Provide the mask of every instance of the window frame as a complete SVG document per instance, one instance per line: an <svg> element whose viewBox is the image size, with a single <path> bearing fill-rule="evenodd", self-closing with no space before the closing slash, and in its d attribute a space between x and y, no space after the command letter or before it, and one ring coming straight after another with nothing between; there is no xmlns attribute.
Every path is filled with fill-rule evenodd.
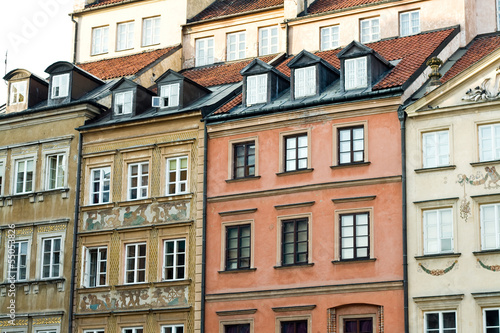
<svg viewBox="0 0 500 333"><path fill-rule="evenodd" d="M144 328L142 326L138 326L136 327L124 327L121 329L121 333L129 333L127 332L134 333L142 333L144 332ZM128 331L129 330L131 331Z"/></svg>
<svg viewBox="0 0 500 333"><path fill-rule="evenodd" d="M224 237L224 271L229 271L246 270L252 268L252 255L253 249L252 238L252 223L240 223L236 224L229 224L223 225ZM237 250L237 254L236 258L229 258L230 251L234 249L229 249L229 229L233 229L237 227L237 246L235 249ZM248 228L249 233L248 240L248 246L244 247L241 243L242 238L241 231L242 228ZM248 258L248 267L243 267L240 263L243 258ZM241 253L243 248L248 248L248 257L242 257ZM229 268L229 260L236 260L236 268Z"/></svg>
<svg viewBox="0 0 500 333"><path fill-rule="evenodd" d="M155 17L142 18L142 30L141 36L142 34L141 45L143 47L150 46L160 44L161 32L161 16L153 16ZM151 21L151 27L146 27Z"/></svg>
<svg viewBox="0 0 500 333"><path fill-rule="evenodd" d="M367 56L363 56L344 60L344 87L345 91L355 90L360 89L366 89L368 86L368 60ZM359 75L360 67L363 67L364 72L363 75ZM351 66L348 64L352 64L352 72L350 69ZM350 79L352 76L352 80Z"/></svg>
<svg viewBox="0 0 500 333"><path fill-rule="evenodd" d="M317 95L318 91L317 72L317 66L313 65L308 67L297 68L293 70L294 99L308 97ZM303 76L300 79L299 76Z"/></svg>
<svg viewBox="0 0 500 333"><path fill-rule="evenodd" d="M500 249L500 203L490 203L486 204L480 204L480 216L481 238L481 250L483 251L492 250L496 250ZM496 238L496 247L485 247L486 227L485 223L486 223L484 216L484 209L487 207L494 207L494 222L493 220L495 231L489 234L495 234Z"/></svg>
<svg viewBox="0 0 500 333"><path fill-rule="evenodd" d="M435 208L422 210L423 239L423 251L424 255L443 254L453 254L455 247L454 241L455 242L454 232L455 228L454 223L454 209L451 207L437 207ZM427 223L426 215L433 212L436 212L438 217L436 221L438 248L441 249L436 252L429 252L428 245L427 245L429 237L427 229ZM451 219L450 225L451 227L451 240L450 238L451 249L448 251L442 251L442 243L444 238L442 236L442 223L441 219L440 214L446 212L444 211L449 211Z"/></svg>
<svg viewBox="0 0 500 333"><path fill-rule="evenodd" d="M496 11L497 31L500 31L500 0L496 0Z"/></svg>
<svg viewBox="0 0 500 333"><path fill-rule="evenodd" d="M274 26L260 27L258 29L258 55L263 56L273 54L279 53L279 45L280 41L279 34L279 25L272 25ZM276 44L273 43L273 32L276 31L275 37L276 39ZM263 37L265 31L268 35L265 37ZM266 51L263 50L266 49Z"/></svg>
<svg viewBox="0 0 500 333"><path fill-rule="evenodd" d="M370 225L371 227L370 214L369 210L364 212L359 212L343 213L339 214L339 235L340 239L339 243L340 247L339 251L340 255L340 261L348 261L367 260L371 258L371 232ZM342 254L344 249L348 247L343 247L343 240L349 236L344 236L343 229L350 226L343 226L342 221L343 217L347 216L353 216L353 226L352 230L353 246L352 245L353 254L352 258L343 258ZM367 235L358 236L357 231L357 227L356 220L358 216L366 215L367 221L366 225L367 229ZM367 246L356 246L358 237L366 237L367 242ZM367 254L366 256L357 256L357 250L362 248L366 248Z"/></svg>
<svg viewBox="0 0 500 333"><path fill-rule="evenodd" d="M109 26L107 25L105 26L93 27L92 29L91 52L91 56L99 55L108 53L109 49ZM98 31L101 35L97 36L96 35Z"/></svg>
<svg viewBox="0 0 500 333"><path fill-rule="evenodd" d="M253 105L267 103L268 97L268 73L263 74L251 75L245 77L245 84L246 90L245 94L246 106L251 106Z"/></svg>
<svg viewBox="0 0 500 333"><path fill-rule="evenodd" d="M482 314L483 332L486 333L488 328L499 328L500 330L500 325L494 326L487 326L486 317L486 311L496 311L500 321L500 307L495 307L497 308L483 308L482 310Z"/></svg>
<svg viewBox="0 0 500 333"><path fill-rule="evenodd" d="M133 91L131 90L126 90L128 91L123 91L114 93L113 96L113 113L118 116L130 114L133 112L135 95ZM119 109L120 105L122 107L120 113L120 107ZM123 99L120 102L119 99Z"/></svg>
<svg viewBox="0 0 500 333"><path fill-rule="evenodd" d="M208 37L199 38L195 40L195 67L210 65L215 62L215 41L213 36L206 36ZM204 53L201 55L202 51Z"/></svg>
<svg viewBox="0 0 500 333"><path fill-rule="evenodd" d="M491 123L477 124L477 128L478 150L479 162L488 162L500 160L500 147L496 147L495 142L495 137L500 137L500 123L499 122L495 123ZM484 145L483 140L481 133L481 128L491 127L492 131L491 136L492 145L491 143L491 151L484 151L483 148ZM489 152L493 155L491 159L485 159L484 154ZM494 152L498 151L498 155ZM498 130L495 130L496 127Z"/></svg>
<svg viewBox="0 0 500 333"><path fill-rule="evenodd" d="M439 326L438 331L433 331L436 329L431 329L434 330L430 333L434 332L439 333L444 333L443 329L446 329L442 327L443 323L443 314L452 313L454 313L455 317L455 325L454 329L455 331L454 333L458 332L458 328L457 311L455 310L443 310L441 311L425 311L424 314L424 333L428 333L430 332L428 326L427 316L430 314L438 314L439 316ZM451 328L446 328L448 333L448 329L453 329Z"/></svg>
<svg viewBox="0 0 500 333"><path fill-rule="evenodd" d="M149 161L142 161L140 162L132 162L127 164L127 200L129 201L136 200L140 200L149 198L150 171L150 165ZM138 174L135 176L132 175L132 170L131 170L133 166L137 166ZM135 187L132 186L132 178L137 178L137 186ZM147 178L147 185L141 185L143 176ZM136 198L132 198L131 191L135 190L137 191ZM144 174L142 168L145 165L147 165L147 172L148 173ZM146 189L146 196L141 195L142 189Z"/></svg>
<svg viewBox="0 0 500 333"><path fill-rule="evenodd" d="M277 333L281 332L281 323L284 322L290 322L307 321L307 333L311 332L312 328L312 316L311 314L308 314L304 315L293 315L277 316L275 319L275 332Z"/></svg>
<svg viewBox="0 0 500 333"><path fill-rule="evenodd" d="M124 251L124 261L125 259L124 268L124 284L129 285L144 283L148 281L147 272L148 268L147 255L147 242L135 242L133 243L129 243L125 244ZM128 247L135 247L135 253L134 257L128 257ZM127 281L127 272L133 272L134 279L131 283ZM140 271L144 271L144 281L139 281L139 277L138 274ZM145 256L140 256L140 246L145 246ZM131 270L129 267L129 263L128 259L134 259L134 266ZM139 268L139 260L144 258L144 268Z"/></svg>
<svg viewBox="0 0 500 333"><path fill-rule="evenodd" d="M375 237L374 227L376 218L374 212L374 206L365 206L363 207L355 208L335 209L334 214L334 223L332 231L334 236L333 250L334 254L334 258L333 262L356 261L362 261L373 260L375 259L374 255L376 246ZM368 213L368 224L369 240L368 238L369 245L368 252L369 256L365 258L355 259L341 259L341 233L339 232L341 229L340 217L343 215L356 214L363 214Z"/></svg>
<svg viewBox="0 0 500 333"><path fill-rule="evenodd" d="M70 81L70 73L63 73L65 74L61 74L52 76L51 81L51 98L53 99L64 98L68 96L69 95ZM57 95L55 94L56 90L56 88L58 88L57 93Z"/></svg>
<svg viewBox="0 0 500 333"><path fill-rule="evenodd" d="M161 328L161 333L167 333L166 330L168 328L174 329L170 331L172 332L170 333L185 333L184 326L184 324L170 324L168 325L162 325ZM182 331L178 332L179 327L180 329L181 327Z"/></svg>
<svg viewBox="0 0 500 333"><path fill-rule="evenodd" d="M127 50L134 49L134 35L135 21L128 21L124 22L117 23L116 32L116 52ZM120 39L124 37L124 40ZM122 29L125 31L120 31Z"/></svg>
<svg viewBox="0 0 500 333"><path fill-rule="evenodd" d="M246 58L246 31L237 31L239 32L234 32L226 34L226 61L233 61L242 59ZM231 45L234 44L230 42L230 38L234 36L235 38L234 42L235 46L235 50L231 52ZM240 39L243 35L243 40ZM234 54L234 56L230 55ZM243 55L240 54L243 53Z"/></svg>
<svg viewBox="0 0 500 333"><path fill-rule="evenodd" d="M448 166L451 164L451 148L450 144L451 140L451 134L450 129L446 128L434 130L424 131L420 132L420 138L422 157L422 168L434 168ZM442 145L439 138L439 134L444 132L448 133L447 134L447 160L448 158L447 164L441 164L440 162L439 147ZM435 144L431 148L435 150L434 157L436 161L436 165L430 165L426 164L427 157L429 156L427 149L428 145L426 145L425 141L425 137L433 134Z"/></svg>
<svg viewBox="0 0 500 333"><path fill-rule="evenodd" d="M83 333L105 333L105 329L104 328L102 329L85 329L84 328Z"/></svg>
<svg viewBox="0 0 500 333"><path fill-rule="evenodd" d="M15 282L22 282L30 280L30 270L31 248L31 239L27 238L16 238L13 243L6 242L7 249L6 254L10 246L15 247L15 244L22 243L26 243L26 252L24 255L26 256L25 261L24 274L25 278L19 280L19 269L20 269L19 265L15 265L16 275ZM10 259L9 256L6 256L6 261L5 265L6 269L6 280L10 279L12 275L12 267L7 261ZM19 253L16 255L14 252L13 256L19 257ZM20 263L19 262L19 258L16 259L16 264Z"/></svg>
<svg viewBox="0 0 500 333"><path fill-rule="evenodd" d="M41 255L40 260L41 258L40 266L41 270L40 273L41 279L50 279L59 278L63 276L62 268L63 264L63 260L64 244L62 236L55 236L51 235L49 236L41 238ZM53 262L54 260L53 256L55 251L53 251L54 245L53 245L56 240L60 241L59 247L58 262L59 260L58 267L58 273L56 277L53 273L53 266L58 265ZM44 276L44 267L47 265L45 264L46 242L46 241L51 240L50 256L49 263L49 276Z"/></svg>
<svg viewBox="0 0 500 333"><path fill-rule="evenodd" d="M166 177L165 181L166 185L165 190L166 196L183 195L189 193L189 185L190 177L189 172L190 168L189 157L188 155L182 155L178 156L174 156L166 158ZM169 165L171 160L176 160L176 170L175 168L176 180L172 183L169 176L170 172ZM186 158L186 169L185 167L186 174L186 180L179 180L182 171L185 169L179 169L179 166L181 166L181 160ZM174 183L175 190L172 194L170 191L170 185ZM181 191L180 189L184 182L185 187L185 191Z"/></svg>
<svg viewBox="0 0 500 333"><path fill-rule="evenodd" d="M309 264L311 261L310 257L311 253L311 242L310 237L311 233L310 228L310 220L309 216L302 216L298 217L289 217L280 219L280 241L279 245L280 249L280 258L279 267L285 267L305 265ZM294 258L292 263L285 263L285 255L289 255L289 252L285 252L285 248L288 243L285 242L285 234L286 232L284 226L285 223L294 223L293 232L294 239L292 244L294 249L293 254ZM298 239L298 232L304 232L298 230L297 223L306 221L306 252L299 252L298 249L299 242ZM296 255L305 253L305 260L297 260ZM300 241L301 244L305 241Z"/></svg>
<svg viewBox="0 0 500 333"><path fill-rule="evenodd" d="M160 97L165 98L163 99L167 98L168 104L163 106L164 108L171 107L178 107L180 103L180 83L173 83L169 84L165 84L160 86ZM174 95L171 91L175 91ZM173 99L172 96L176 96ZM167 92L167 87L168 89L168 95Z"/></svg>
<svg viewBox="0 0 500 333"><path fill-rule="evenodd" d="M340 124L335 127L336 131L336 155L337 159L334 165L349 165L356 164L365 163L366 159L366 145L367 139L365 134L366 130L366 123L359 123L352 126L342 126L345 124ZM349 149L349 162L341 163L341 154L346 152L341 150L341 144L347 140L341 141L341 132L346 130L350 130ZM361 150L363 157L360 161L353 161L354 159L355 153L360 152L360 150L354 150L354 142L356 141L354 138L354 130L358 129L362 129L363 135L362 141L363 145L363 149Z"/></svg>
<svg viewBox="0 0 500 333"><path fill-rule="evenodd" d="M283 136L283 172L293 172L305 170L309 169L310 165L310 145L309 132L303 132L299 133L296 133ZM305 159L303 157L299 159L299 149L306 148L306 152L307 154L305 158L306 163L306 167L300 167L300 161ZM288 148L288 139L295 139L295 148ZM295 158L288 159L287 154L289 150L295 150ZM306 140L307 146L303 146L299 147L299 139L304 137ZM295 168L289 170L287 167L288 161L295 161Z"/></svg>
<svg viewBox="0 0 500 333"><path fill-rule="evenodd" d="M4 194L5 190L5 178L6 160L4 159L0 159L0 196L1 198Z"/></svg>
<svg viewBox="0 0 500 333"><path fill-rule="evenodd" d="M82 282L81 283L83 287L90 288L96 288L108 285L108 260L109 256L108 249L108 245L102 246L94 246L84 247L84 251L82 254L84 257L82 262L83 266ZM95 277L95 285L91 285L91 260L90 251L94 251L92 250L97 250L97 259ZM100 251L105 249L106 253L106 257L103 261L100 257ZM100 263L104 261L105 263L106 269L103 273L101 270ZM104 275L104 284L99 283L101 275Z"/></svg>
<svg viewBox="0 0 500 333"><path fill-rule="evenodd" d="M14 195L20 195L29 193L33 193L35 191L36 179L36 160L35 156L24 156L14 160L15 171L13 175L13 179L12 186L13 191L12 191ZM18 186L19 164L19 163L23 162L27 163L24 171L23 170L22 190L18 192ZM31 189L28 190L26 189L28 181L26 179L29 172L31 172ZM32 162L32 170L28 171L27 166L30 161Z"/></svg>
<svg viewBox="0 0 500 333"><path fill-rule="evenodd" d="M420 25L420 11L421 10L417 9L415 10L405 11L399 13L399 32L400 37L412 36L413 35L418 34L421 32ZM408 15L408 33L406 34L403 33L404 29L403 24L403 16L405 16ZM415 13L419 14L418 15L418 24L417 29L418 30L414 31L415 26L412 26L413 21L412 16Z"/></svg>
<svg viewBox="0 0 500 333"><path fill-rule="evenodd" d="M232 164L232 168L231 179L242 179L251 177L255 177L257 169L256 167L257 161L257 148L256 143L253 139L248 141L238 142L233 142L231 146L232 152L231 156ZM244 145L244 166L237 166L237 158L239 157L237 154L237 148ZM237 173L238 168L243 168L243 176L238 176L238 171ZM254 164L250 164L248 161L250 156L254 156ZM249 154L249 150L251 149L250 145L253 145L254 155ZM253 168L253 173L252 175L249 168Z"/></svg>
<svg viewBox="0 0 500 333"><path fill-rule="evenodd" d="M188 253L188 244L186 238L177 238L175 239L164 239L163 242L162 281L179 281L187 279ZM174 253L167 253L167 243L174 243ZM167 266L167 258L168 254L173 256L173 262L171 266ZM184 252L177 252L179 242L184 242ZM173 278L167 278L166 270L170 268L173 270ZM184 254L184 262L180 265L178 261L178 257L180 254ZM178 268L183 268L183 277L179 278L177 272L178 274Z"/></svg>
<svg viewBox="0 0 500 333"><path fill-rule="evenodd" d="M26 80L22 80L22 81L11 82L10 84L9 93L9 105L15 105L23 103L26 103L27 92L27 88L28 84ZM18 86L22 86L22 93L18 90L20 90ZM22 96L22 101L20 100L20 96ZM16 88L16 92L12 91Z"/></svg>
<svg viewBox="0 0 500 333"><path fill-rule="evenodd" d="M359 24L360 34L359 38L361 43L365 44L375 42L380 40L380 18L381 17L378 16L369 18L361 19L360 18ZM368 35L363 35L363 23L364 23L367 22L369 31L370 31ZM376 33L373 32L373 24L376 20L378 27L378 32Z"/></svg>
<svg viewBox="0 0 500 333"><path fill-rule="evenodd" d="M89 204L92 205L106 204L112 202L112 169L110 165L105 165L107 166L103 166L90 168L90 172L89 176L90 180L89 189ZM96 171L99 170L100 174L100 179L98 180L99 184L99 191L95 192L93 191L95 180L94 175L94 171ZM104 182L107 180L109 181L109 190L105 191L106 190L100 190L105 187ZM108 191L108 201L103 201L103 194ZM103 172L105 176L106 169L109 169L109 179L106 179L103 176ZM100 195L99 196L99 200L95 203L92 196L96 194Z"/></svg>
<svg viewBox="0 0 500 333"><path fill-rule="evenodd" d="M67 183L68 157L67 159L68 154L67 151L62 152L61 151L57 152L50 152L44 153L45 169L45 189L50 190L61 189L67 187ZM51 171L52 171L50 159L56 156L56 171L55 184L53 188L50 184L52 179L51 176ZM62 180L62 184L59 186L57 186L57 181L59 177L59 169L61 166L58 165L59 161L59 157L63 158L62 166L63 171Z"/></svg>
<svg viewBox="0 0 500 333"><path fill-rule="evenodd" d="M335 25L324 27L320 27L320 51L324 51L331 50L338 48L340 45L340 26L341 25L337 24ZM328 38L329 40L328 42L324 41L324 38ZM333 37L336 36L336 39ZM327 46L324 44L328 44Z"/></svg>

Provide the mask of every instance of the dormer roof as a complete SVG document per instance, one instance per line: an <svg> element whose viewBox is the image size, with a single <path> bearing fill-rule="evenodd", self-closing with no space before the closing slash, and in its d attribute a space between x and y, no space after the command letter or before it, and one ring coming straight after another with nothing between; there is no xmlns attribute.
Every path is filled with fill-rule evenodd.
<svg viewBox="0 0 500 333"><path fill-rule="evenodd" d="M52 76L52 75L73 71L77 72L91 80L100 85L105 84L102 80L88 72L69 62L65 61L59 61L52 64L45 69L45 72Z"/></svg>
<svg viewBox="0 0 500 333"><path fill-rule="evenodd" d="M262 74L266 73L271 72L288 81L289 79L288 77L276 69L276 68L257 58L256 58L242 70L241 70L240 74L243 76L246 76Z"/></svg>
<svg viewBox="0 0 500 333"><path fill-rule="evenodd" d="M17 79L24 79L31 78L47 86L48 86L48 81L43 78L32 73L27 70L18 68L10 71L3 78L4 80L9 81L14 78Z"/></svg>
<svg viewBox="0 0 500 333"><path fill-rule="evenodd" d="M286 65L290 68L300 68L314 65L319 63L336 73L337 75L341 75L340 74L339 70L322 58L305 50L303 50L298 54Z"/></svg>
<svg viewBox="0 0 500 333"><path fill-rule="evenodd" d="M207 88L190 79L175 71L171 69L169 69L154 81L159 85L163 82L177 81L175 80L181 81L185 81L208 93L212 91Z"/></svg>
<svg viewBox="0 0 500 333"><path fill-rule="evenodd" d="M280 8L284 6L284 0L255 0L251 1L245 0L234 0L230 1L224 0L215 0L215 1L195 16L189 20L189 23L193 23L202 21L218 19L222 19L228 16L231 16L247 14L252 12L275 9L276 8Z"/></svg>
<svg viewBox="0 0 500 333"><path fill-rule="evenodd" d="M373 49L357 41L353 41L344 48L337 54L337 58L342 59L348 59L355 58L368 55L372 55L382 63L388 67L393 67L388 61Z"/></svg>

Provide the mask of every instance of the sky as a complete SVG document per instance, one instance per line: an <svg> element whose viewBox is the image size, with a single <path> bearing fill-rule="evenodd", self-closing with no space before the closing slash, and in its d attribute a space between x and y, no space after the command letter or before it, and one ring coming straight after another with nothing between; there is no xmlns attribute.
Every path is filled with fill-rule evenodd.
<svg viewBox="0 0 500 333"><path fill-rule="evenodd" d="M22 68L44 78L48 76L44 71L48 66L57 61L72 61L73 24L69 15L73 9L73 0L0 0L0 78L13 69ZM6 104L7 88L4 80L0 80L5 84L0 84L0 105ZM7 65L5 68L5 59L7 51Z"/></svg>

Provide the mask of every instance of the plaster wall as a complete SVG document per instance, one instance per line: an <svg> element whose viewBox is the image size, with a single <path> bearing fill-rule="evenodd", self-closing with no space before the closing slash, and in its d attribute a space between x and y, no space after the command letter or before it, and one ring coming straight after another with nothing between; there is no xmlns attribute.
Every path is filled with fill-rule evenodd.
<svg viewBox="0 0 500 333"><path fill-rule="evenodd" d="M214 63L226 61L227 34L235 32L246 31L246 57L249 58L258 56L259 40L259 28L263 27L278 26L279 41L278 52L285 52L286 48L286 31L284 26L282 25L284 12L283 8L219 20L190 24L183 27L183 68L195 67L195 60L196 52L195 47L197 38L214 37Z"/></svg>

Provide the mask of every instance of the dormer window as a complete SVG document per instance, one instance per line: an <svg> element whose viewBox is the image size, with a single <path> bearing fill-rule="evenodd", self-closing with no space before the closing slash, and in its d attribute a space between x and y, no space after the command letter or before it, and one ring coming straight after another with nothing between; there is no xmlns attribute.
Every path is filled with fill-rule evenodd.
<svg viewBox="0 0 500 333"><path fill-rule="evenodd" d="M12 105L25 102L26 93L26 89L27 85L26 86L26 81L22 81L18 82L15 82L11 83L10 96L10 105Z"/></svg>
<svg viewBox="0 0 500 333"><path fill-rule="evenodd" d="M294 70L294 85L295 89L294 94L295 94L295 98L316 95L316 67L311 65L310 67L298 68Z"/></svg>
<svg viewBox="0 0 500 333"><path fill-rule="evenodd" d="M253 75L247 77L247 90L246 101L247 107L254 104L265 103L267 100L267 74L261 74L259 75Z"/></svg>
<svg viewBox="0 0 500 333"><path fill-rule="evenodd" d="M345 61L345 90L349 90L363 88L367 88L367 61L366 57L359 57L361 58L347 59Z"/></svg>
<svg viewBox="0 0 500 333"><path fill-rule="evenodd" d="M133 92L131 91L128 91L124 92L116 93L114 99L114 111L116 115L128 114L132 113L132 108Z"/></svg>
<svg viewBox="0 0 500 333"><path fill-rule="evenodd" d="M179 105L179 90L180 86L178 82L174 84L170 84L161 86L161 92L160 94L163 99L164 97L164 107L175 107Z"/></svg>
<svg viewBox="0 0 500 333"><path fill-rule="evenodd" d="M69 83L69 73L65 73L67 74L57 75L53 76L52 81L52 91L51 98L60 98L65 97L68 95Z"/></svg>

